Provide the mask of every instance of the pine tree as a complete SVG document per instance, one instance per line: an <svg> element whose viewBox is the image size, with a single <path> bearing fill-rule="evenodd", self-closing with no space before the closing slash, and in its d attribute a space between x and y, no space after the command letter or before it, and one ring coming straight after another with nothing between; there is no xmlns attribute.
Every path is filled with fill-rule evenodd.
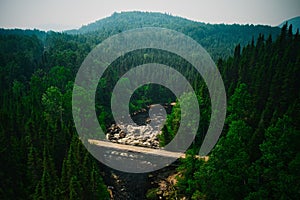
<svg viewBox="0 0 300 200"><path fill-rule="evenodd" d="M72 176L69 184L69 188L70 194L69 199L72 200L79 200L84 198L85 197L81 196L82 190L81 184L80 183L77 177L77 176L73 175L75 176Z"/></svg>
<svg viewBox="0 0 300 200"><path fill-rule="evenodd" d="M34 194L34 191L36 186L39 181L40 175L39 167L40 161L37 155L37 150L31 145L29 148L29 150L27 158L27 171L26 175L27 181L27 191L29 192L29 196L30 195Z"/></svg>
<svg viewBox="0 0 300 200"><path fill-rule="evenodd" d="M210 199L242 199L247 195L249 190L248 185L248 178L249 174L247 172L250 165L249 155L247 152L246 145L249 135L252 131L250 127L246 123L241 120L233 121L230 125L229 130L226 136L220 139L217 145L214 149L207 163L204 167L204 174L197 174L204 177L203 181L199 180L209 200Z"/></svg>
<svg viewBox="0 0 300 200"><path fill-rule="evenodd" d="M277 123L269 127L265 133L266 140L261 144L263 169L263 184L262 188L266 191L268 198L279 199L296 199L300 198L300 186L299 182L300 176L300 158L299 147L298 142L300 138L300 131L295 129L291 124L291 120L288 116L284 116L282 119L278 119Z"/></svg>
<svg viewBox="0 0 300 200"><path fill-rule="evenodd" d="M56 199L58 196L58 180L55 169L54 168L54 164L46 146L45 145L43 152L43 171L42 176L36 187L35 195L35 199L45 199L43 200L50 199Z"/></svg>

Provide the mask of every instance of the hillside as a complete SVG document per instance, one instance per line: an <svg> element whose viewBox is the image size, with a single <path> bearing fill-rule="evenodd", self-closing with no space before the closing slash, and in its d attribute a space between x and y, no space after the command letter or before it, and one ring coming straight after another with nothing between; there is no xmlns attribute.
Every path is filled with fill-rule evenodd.
<svg viewBox="0 0 300 200"><path fill-rule="evenodd" d="M256 40L260 33L266 36L271 35L275 39L279 34L281 30L277 27L273 27L261 25L241 25L235 24L231 25L219 24L209 24L193 21L179 17L161 13L141 12L136 11L134 12L127 12L115 13L109 17L105 18L84 26L76 30L65 31L69 34L83 34L99 38L99 42L110 35L132 29L146 27L158 27L167 28L181 32L191 37L201 44L212 56L214 60L221 58L225 58L233 54L233 50L236 45L241 43L242 47L251 42L252 39Z"/></svg>
<svg viewBox="0 0 300 200"><path fill-rule="evenodd" d="M296 17L295 17L287 20L281 23L278 27L282 28L284 24L289 23L287 24L292 24L293 28L293 33L296 34L298 28L299 30L300 28L300 16Z"/></svg>
<svg viewBox="0 0 300 200"><path fill-rule="evenodd" d="M160 27L175 30L183 33L189 36L201 44L210 54L212 58L216 61L221 58L223 59L233 55L233 51L236 45L240 44L242 47L248 44L252 41L256 41L260 34L267 36L271 35L274 39L280 34L280 28L261 25L242 25L234 24L230 25L222 24L208 24L206 23L193 21L183 18L166 14L150 12L144 12L134 11L132 12L128 12L114 13L109 17L101 19L77 29L69 30L62 33L64 36L60 38L69 38L68 40L76 41L88 46L91 48L110 36L127 30L145 27ZM23 35L30 36L35 35L43 42L45 47L53 46L52 38L57 38L56 35L60 35L62 34L51 31L46 32L37 30L4 29L0 29L0 35Z"/></svg>

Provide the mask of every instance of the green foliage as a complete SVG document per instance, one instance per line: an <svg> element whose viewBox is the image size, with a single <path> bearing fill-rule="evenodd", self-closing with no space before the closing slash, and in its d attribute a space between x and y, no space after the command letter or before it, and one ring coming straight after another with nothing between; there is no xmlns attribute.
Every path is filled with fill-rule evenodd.
<svg viewBox="0 0 300 200"><path fill-rule="evenodd" d="M157 199L157 195L158 189L154 188L149 190L148 190L146 194L146 198L149 200L156 200Z"/></svg>
<svg viewBox="0 0 300 200"><path fill-rule="evenodd" d="M237 120L242 120L247 121L247 119L249 119L252 106L253 106L253 102L251 101L251 97L247 89L247 85L243 83L239 85L236 87L234 94L230 97L230 101L228 103L228 109L227 107L228 112L228 116L226 120L230 122Z"/></svg>
<svg viewBox="0 0 300 200"><path fill-rule="evenodd" d="M172 109L172 113L169 115L167 115L167 119L165 125L162 129L162 133L159 136L160 146L163 147L167 145L175 136L177 132L180 125L181 113L180 105L177 101L176 104Z"/></svg>
<svg viewBox="0 0 300 200"><path fill-rule="evenodd" d="M178 169L182 174L182 176L178 177L178 181L177 186L180 192L186 196L189 197L193 196L193 193L201 187L198 182L196 178L195 180L194 172L202 166L203 162L203 160L199 160L195 155L195 151L191 150L189 150L186 154L186 158L181 160L181 164L182 163Z"/></svg>
<svg viewBox="0 0 300 200"><path fill-rule="evenodd" d="M279 119L276 123L268 128L265 133L265 140L260 146L262 152L262 156L260 161L263 167L262 172L263 182L261 190L264 190L268 197L279 199L289 198L293 198L298 199L300 196L300 186L299 182L300 174L300 152L299 145L294 141L299 141L300 137L300 131L294 128L292 124L292 119L287 116L282 116L284 117Z"/></svg>
<svg viewBox="0 0 300 200"><path fill-rule="evenodd" d="M46 91L42 96L42 103L44 107L45 112L44 110L45 118L49 121L55 121L55 117L57 119L60 119L62 122L62 114L63 110L62 105L62 95L60 91L57 87L51 86Z"/></svg>
<svg viewBox="0 0 300 200"><path fill-rule="evenodd" d="M74 129L71 106L71 97L75 73L89 49L79 42L75 42L76 38L58 34L21 31L6 31L0 30L0 75L1 79L0 136L1 167L0 178L0 199L101 199L108 199L109 195L100 174L100 166L86 151L82 146ZM88 185L90 179L93 186ZM37 38L34 34L40 34Z"/></svg>
<svg viewBox="0 0 300 200"><path fill-rule="evenodd" d="M299 92L296 88L299 81L294 77L299 75L300 46L298 34L292 35L290 30L285 25L278 39L273 42L271 36L265 41L263 35L259 36L257 43L246 46L241 53L237 45L234 57L225 61L219 60L219 66L222 72L228 97L228 114L222 136L209 156L209 160L200 164L196 169L192 161L190 156L183 160L179 170L183 175L178 182L179 191L188 198L201 199L299 199L299 191L299 142L300 130L298 125L299 113Z"/></svg>
<svg viewBox="0 0 300 200"><path fill-rule="evenodd" d="M136 66L147 63L160 63L173 67L185 76L196 92L199 103L201 115L196 141L178 169L182 173L177 186L180 195L193 199L299 199L300 160L299 147L300 94L298 88L300 84L300 47L299 32L293 35L291 26L285 25L277 39L280 29L264 26L242 25L213 25L195 22L177 17L155 13L132 12L117 14L83 28L79 32L89 33L71 35L66 33L14 30L0 30L0 152L0 199L109 199L109 195L100 173L102 169L83 147L76 133L72 116L71 98L75 76L83 60L93 47L111 35L134 28L149 26L169 28L187 34L204 46L218 63L226 88L228 99L228 115L222 136L207 162L197 159L194 155L198 150L207 130L210 118L210 105L209 94L202 79L189 63L168 52L150 49L139 50L131 52L114 61L105 72L98 85L95 105L100 123L103 129L113 122L110 107L111 92L119 78L126 72ZM138 89L132 97L129 108L134 111L152 103L168 103L176 101L175 95L166 88L150 83ZM177 103L169 117L160 137L161 146L168 144L175 135L180 124L181 106ZM81 111L87 121L91 118L86 111ZM77 96L88 98L83 90ZM149 192L150 198L154 198L154 192Z"/></svg>
<svg viewBox="0 0 300 200"><path fill-rule="evenodd" d="M251 133L251 129L241 120L239 121L233 121L230 126L229 130L226 136L220 140L211 155L210 159L206 165L206 170L208 170L206 175L205 194L207 194L207 197L213 199L215 198L220 199L240 199L247 194L248 190L247 180L248 174L248 168L250 165L249 156L247 153L245 142L250 138L246 136ZM212 187L207 187L209 185Z"/></svg>
<svg viewBox="0 0 300 200"><path fill-rule="evenodd" d="M99 42L111 35L132 29L144 27L158 27L171 29L185 34L191 37L202 45L212 55L213 59L226 58L233 53L234 47L239 43L243 46L249 42L253 36L257 38L260 33L268 35L270 34L275 37L279 35L280 31L279 28L274 28L266 26L242 25L235 24L231 25L218 24L218 25L207 24L200 22L190 21L186 19L166 14L134 11L132 12L127 12L115 13L111 16L82 27L77 30L73 30L66 32L73 34L84 34Z"/></svg>

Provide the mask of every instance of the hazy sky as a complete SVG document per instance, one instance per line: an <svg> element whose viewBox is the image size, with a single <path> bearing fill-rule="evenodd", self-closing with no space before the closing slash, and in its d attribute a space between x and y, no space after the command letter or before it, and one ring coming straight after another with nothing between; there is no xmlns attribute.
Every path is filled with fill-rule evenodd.
<svg viewBox="0 0 300 200"><path fill-rule="evenodd" d="M78 28L82 25L90 23L102 18L109 16L114 12L138 10L143 11L153 11L166 13L191 19L198 21L210 23L225 23L229 24L233 23L264 24L276 26L285 20L300 15L300 0L0 0L0 27L9 28L36 28L46 30L50 29L59 31L67 29Z"/></svg>

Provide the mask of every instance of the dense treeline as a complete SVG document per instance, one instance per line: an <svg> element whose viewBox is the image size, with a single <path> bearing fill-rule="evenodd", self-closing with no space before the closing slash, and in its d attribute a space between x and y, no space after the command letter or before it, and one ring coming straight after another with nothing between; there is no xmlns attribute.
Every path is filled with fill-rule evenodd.
<svg viewBox="0 0 300 200"><path fill-rule="evenodd" d="M88 35L90 41L97 41L97 43L101 41L108 36L114 34L127 30L145 27L157 27L166 28L178 31L191 37L202 45L211 55L213 59L226 58L233 53L234 47L239 43L243 46L247 44L252 38L257 39L260 33L267 35L271 34L273 37L277 37L281 30L277 27L272 27L260 25L241 25L235 24L231 25L219 24L208 24L189 20L179 17L161 13L145 12L134 11L132 12L127 12L115 13L111 16L106 18L84 26L77 30L66 31L67 33L76 34L83 34Z"/></svg>
<svg viewBox="0 0 300 200"><path fill-rule="evenodd" d="M299 125L300 107L299 77L300 73L300 44L299 31L293 36L292 31L292 26L285 25L282 29L281 34L274 42L271 37L259 36L258 40L241 49L240 44L236 47L234 56L225 61L219 60L219 65L227 89L228 101L228 112L222 136L210 155L207 162L193 158L193 153L184 160L178 169L182 174L177 185L179 192L186 197L193 199L300 199L300 186L299 182L300 176L300 153L299 149L300 133Z"/></svg>
<svg viewBox="0 0 300 200"><path fill-rule="evenodd" d="M0 164L0 199L108 199L109 195L101 177L101 166L84 148L77 136L72 117L71 100L74 78L83 60L93 47L110 35L133 28L148 26L155 26L169 28L185 33L201 43L215 59L220 58L218 65L223 77L229 98L228 115L223 135L207 163L196 160L191 156L182 162L183 175L178 185L180 193L193 198L209 198L269 197L296 194L298 187L296 179L299 174L299 150L297 146L299 139L299 92L297 91L299 71L299 34L292 35L285 25L279 38L275 39L280 29L262 26L218 25L203 24L167 15L132 12L128 14L116 14L109 18L92 26L84 27L90 33L82 34L71 34L50 32L13 30L0 30ZM128 53L113 63L99 81L95 105L98 113L98 119L104 129L114 122L110 110L111 93L115 84L124 73L133 67L141 64L157 62L175 68L187 78L197 93L201 114L199 133L194 148L198 148L206 131L210 116L208 92L201 78L187 62L171 53L148 49ZM135 92L130 103L130 110L134 111L153 103L165 103L175 101L175 97L168 89L154 85L146 85ZM168 122L160 138L162 147L171 140L179 124L180 105L177 104L168 118ZM271 34L267 39L258 33ZM233 51L234 45L242 43ZM234 56L226 59L232 52ZM244 47L253 38L253 42ZM93 26L99 27L96 32Z"/></svg>
<svg viewBox="0 0 300 200"><path fill-rule="evenodd" d="M28 34L6 34L0 35L0 77L1 82L0 137L1 156L0 161L1 165L0 176L0 199L109 199L108 192L102 180L99 164L83 147L74 129L71 112L71 97L73 84L72 82L76 72L85 55L90 51L73 38L63 34L49 33L43 42L34 34Z"/></svg>

